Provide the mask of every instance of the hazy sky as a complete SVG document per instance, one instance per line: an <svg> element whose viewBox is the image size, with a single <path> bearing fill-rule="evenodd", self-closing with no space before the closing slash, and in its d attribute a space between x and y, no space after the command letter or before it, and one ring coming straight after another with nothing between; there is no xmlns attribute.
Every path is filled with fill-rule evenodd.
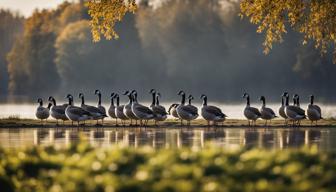
<svg viewBox="0 0 336 192"><path fill-rule="evenodd" d="M16 11L18 11L25 16L29 16L33 11L34 9L39 8L39 9L46 8L53 8L65 0L0 0L0 8L7 8ZM70 1L74 1L72 0L67 0Z"/></svg>

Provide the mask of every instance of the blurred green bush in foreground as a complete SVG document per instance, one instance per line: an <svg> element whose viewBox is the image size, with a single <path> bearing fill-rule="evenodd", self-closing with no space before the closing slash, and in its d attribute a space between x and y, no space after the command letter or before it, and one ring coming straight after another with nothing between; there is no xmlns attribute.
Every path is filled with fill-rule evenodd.
<svg viewBox="0 0 336 192"><path fill-rule="evenodd" d="M128 191L142 191L146 192L155 191L196 191L332 191L336 191L336 153L327 153L317 152L316 148L293 150L273 151L257 149L244 149L233 151L223 150L212 144L201 150L185 149L166 149L156 150L144 147L135 149L116 146L105 148L93 148L83 141L64 149L56 149L52 147L36 147L18 150L6 149L0 149L0 191L7 191Z"/></svg>

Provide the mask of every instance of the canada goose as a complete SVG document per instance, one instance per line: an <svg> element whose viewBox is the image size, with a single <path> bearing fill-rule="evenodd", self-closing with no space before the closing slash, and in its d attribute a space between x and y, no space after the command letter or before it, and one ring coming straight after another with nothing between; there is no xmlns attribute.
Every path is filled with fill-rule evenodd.
<svg viewBox="0 0 336 192"><path fill-rule="evenodd" d="M85 123L85 121L88 120L92 119L92 114L80 107L74 106L73 103L73 96L69 94L68 94L66 98L68 98L69 102L69 103L65 110L65 113L69 120L74 121L76 121L78 123L78 127L80 121L84 121L84 125Z"/></svg>
<svg viewBox="0 0 336 192"><path fill-rule="evenodd" d="M124 105L119 105L119 94L114 94L114 97L116 100L115 114L116 118L119 118L124 126L125 124L125 120L126 120L130 119L125 115L123 111L124 109Z"/></svg>
<svg viewBox="0 0 336 192"><path fill-rule="evenodd" d="M85 104L84 94L80 92L79 97L81 100L81 108L90 113L92 117L93 120L97 120L97 124L95 125L98 125L98 120L107 117L107 115L97 107L88 105Z"/></svg>
<svg viewBox="0 0 336 192"><path fill-rule="evenodd" d="M111 96L111 102L110 106L108 110L108 113L111 118L116 119L116 126L118 126L117 119L115 111L115 107L116 108L114 104L115 93L111 93L110 98Z"/></svg>
<svg viewBox="0 0 336 192"><path fill-rule="evenodd" d="M56 106L56 101L54 97L50 96L48 99L53 105L50 109L50 115L54 118L56 119L57 123L58 126L58 121L60 118L63 122L63 126L64 125L64 121L68 120L68 119L65 113L65 110L68 105L69 104L57 105Z"/></svg>
<svg viewBox="0 0 336 192"><path fill-rule="evenodd" d="M140 126L142 124L142 120L145 120L145 124L143 125L147 125L148 120L152 119L154 118L154 114L152 110L149 108L145 106L138 103L137 97L137 93L134 89L131 93L133 97L133 101L131 109L132 109L132 111L137 118L141 120Z"/></svg>
<svg viewBox="0 0 336 192"><path fill-rule="evenodd" d="M266 120L265 125L266 127L267 125L267 121L270 120L270 121L275 118L277 117L274 112L271 108L266 107L266 100L264 96L261 96L259 100L262 101L262 106L260 110L261 118L265 120Z"/></svg>
<svg viewBox="0 0 336 192"><path fill-rule="evenodd" d="M132 120L135 120L136 121L135 125L137 125L138 116L137 118L135 115L132 111L133 96L131 92L127 91L122 95L127 95L129 99L129 103L125 104L123 110L124 115L130 119L131 120L130 125L131 127L132 125Z"/></svg>
<svg viewBox="0 0 336 192"><path fill-rule="evenodd" d="M95 95L98 95L98 102L97 107L105 116L106 118L107 116L105 107L101 105L101 94L100 90L95 90ZM102 119L102 124L104 121L104 116Z"/></svg>
<svg viewBox="0 0 336 192"><path fill-rule="evenodd" d="M154 114L154 116L155 126L157 123L157 121L163 121L167 119L167 114L166 110L164 106L160 105L159 100L159 96L160 98L161 94L157 92L158 93L154 93L154 104L153 106L153 102L150 107Z"/></svg>
<svg viewBox="0 0 336 192"><path fill-rule="evenodd" d="M176 109L179 104L175 103L173 105L172 103L168 110L168 114L169 114L178 119L179 119L179 117L177 113Z"/></svg>
<svg viewBox="0 0 336 192"><path fill-rule="evenodd" d="M281 96L281 105L279 109L279 115L283 118L285 119L285 125L287 125L287 118L288 118L285 112L285 107L289 105L288 93L286 92L284 92Z"/></svg>
<svg viewBox="0 0 336 192"><path fill-rule="evenodd" d="M315 121L317 126L317 121L321 119L323 119L321 115L321 109L318 105L314 105L314 95L310 95L310 104L308 105L307 114L308 118L311 122L312 125L313 121Z"/></svg>
<svg viewBox="0 0 336 192"><path fill-rule="evenodd" d="M297 93L293 97L293 105L291 105L285 106L285 111L286 115L288 118L289 121L290 119L293 123L293 127L295 123L297 120L300 124L300 120L304 119L306 117L305 112L304 110L299 107L299 104L296 104L299 102Z"/></svg>
<svg viewBox="0 0 336 192"><path fill-rule="evenodd" d="M221 109L215 106L213 106L207 105L207 96L203 94L202 94L200 98L204 100L203 101L201 112L202 117L207 121L209 127L210 125L210 121L212 121L215 126L216 124L216 122L223 122L227 116L221 111Z"/></svg>
<svg viewBox="0 0 336 192"><path fill-rule="evenodd" d="M252 122L252 124L256 125L256 120L261 117L261 114L258 109L250 106L250 96L246 93L244 93L243 98L246 98L247 103L245 108L244 111L244 115L248 120L248 124L250 127L250 119Z"/></svg>
<svg viewBox="0 0 336 192"><path fill-rule="evenodd" d="M182 121L185 120L189 123L187 124L190 125L190 121L196 119L198 117L198 113L191 107L187 105L185 105L185 101L186 97L184 92L183 91L179 91L178 95L182 95L180 96L182 97L181 104L177 106L176 110L178 115L181 120L181 124L182 126Z"/></svg>
<svg viewBox="0 0 336 192"><path fill-rule="evenodd" d="M52 104L50 102L47 107L43 107L43 100L40 98L38 98L37 103L38 101L39 105L36 110L35 114L37 118L41 120L41 124L43 120L48 118L50 114L50 112L49 111Z"/></svg>

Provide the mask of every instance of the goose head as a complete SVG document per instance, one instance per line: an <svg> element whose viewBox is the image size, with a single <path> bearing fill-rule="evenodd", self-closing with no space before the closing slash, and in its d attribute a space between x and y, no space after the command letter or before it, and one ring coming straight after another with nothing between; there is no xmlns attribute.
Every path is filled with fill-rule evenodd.
<svg viewBox="0 0 336 192"><path fill-rule="evenodd" d="M38 104L39 102L39 106L43 106L43 102L42 98L38 98L37 101Z"/></svg>
<svg viewBox="0 0 336 192"><path fill-rule="evenodd" d="M97 95L101 96L101 94L100 90L96 89L94 94Z"/></svg>
<svg viewBox="0 0 336 192"><path fill-rule="evenodd" d="M203 99L203 106L206 106L207 104L207 96L204 94L203 93L200 97L200 99Z"/></svg>
<svg viewBox="0 0 336 192"><path fill-rule="evenodd" d="M309 98L310 96L310 104L313 105L314 101L314 95L310 95Z"/></svg>
<svg viewBox="0 0 336 192"><path fill-rule="evenodd" d="M281 96L282 101L282 105L288 106L289 104L289 96L288 92L284 92ZM285 102L283 98L285 97Z"/></svg>
<svg viewBox="0 0 336 192"><path fill-rule="evenodd" d="M133 99L131 92L127 90L128 91L126 91L122 94L128 96L129 100L129 103L132 103Z"/></svg>
<svg viewBox="0 0 336 192"><path fill-rule="evenodd" d="M73 96L70 94L69 94L65 97L68 99L69 103L69 105L72 105L73 103Z"/></svg>
<svg viewBox="0 0 336 192"><path fill-rule="evenodd" d="M149 92L149 93L154 94L156 93L156 90L155 89L151 89Z"/></svg>
<svg viewBox="0 0 336 192"><path fill-rule="evenodd" d="M137 91L136 90L132 90L131 95L133 98L133 100L136 104L137 102Z"/></svg>
<svg viewBox="0 0 336 192"><path fill-rule="evenodd" d="M178 92L178 95L185 95L185 92L181 90Z"/></svg>
<svg viewBox="0 0 336 192"><path fill-rule="evenodd" d="M249 94L245 92L242 97L245 98L246 98L247 104L247 106L250 106L250 99Z"/></svg>
<svg viewBox="0 0 336 192"><path fill-rule="evenodd" d="M49 96L48 101L52 103L52 104L56 106L56 100L53 98L55 97Z"/></svg>
<svg viewBox="0 0 336 192"><path fill-rule="evenodd" d="M83 93L79 93L79 97L82 101L82 105L83 104L85 103L84 98L84 94Z"/></svg>
<svg viewBox="0 0 336 192"><path fill-rule="evenodd" d="M297 105L298 95L299 94L295 94L294 96L293 94L293 105L296 106Z"/></svg>
<svg viewBox="0 0 336 192"><path fill-rule="evenodd" d="M156 103L154 104L159 105L159 98L161 98L161 95L158 91L156 94Z"/></svg>
<svg viewBox="0 0 336 192"><path fill-rule="evenodd" d="M266 102L265 100L266 100L264 96L262 96L258 99L263 102L263 106L265 106Z"/></svg>
<svg viewBox="0 0 336 192"><path fill-rule="evenodd" d="M185 92L181 90L178 92L179 93L177 94L182 96L181 105L184 105L185 103Z"/></svg>
<svg viewBox="0 0 336 192"><path fill-rule="evenodd" d="M168 110L168 114L171 115L171 109L174 108L175 108L179 105L175 103L173 105L172 103Z"/></svg>

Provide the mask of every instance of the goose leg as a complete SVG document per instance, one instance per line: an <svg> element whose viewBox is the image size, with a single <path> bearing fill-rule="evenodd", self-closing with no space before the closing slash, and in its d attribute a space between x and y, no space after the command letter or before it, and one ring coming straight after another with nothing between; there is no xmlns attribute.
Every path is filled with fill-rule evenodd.
<svg viewBox="0 0 336 192"><path fill-rule="evenodd" d="M116 127L118 127L118 120L117 122L118 118L116 118L116 122L115 123Z"/></svg>

